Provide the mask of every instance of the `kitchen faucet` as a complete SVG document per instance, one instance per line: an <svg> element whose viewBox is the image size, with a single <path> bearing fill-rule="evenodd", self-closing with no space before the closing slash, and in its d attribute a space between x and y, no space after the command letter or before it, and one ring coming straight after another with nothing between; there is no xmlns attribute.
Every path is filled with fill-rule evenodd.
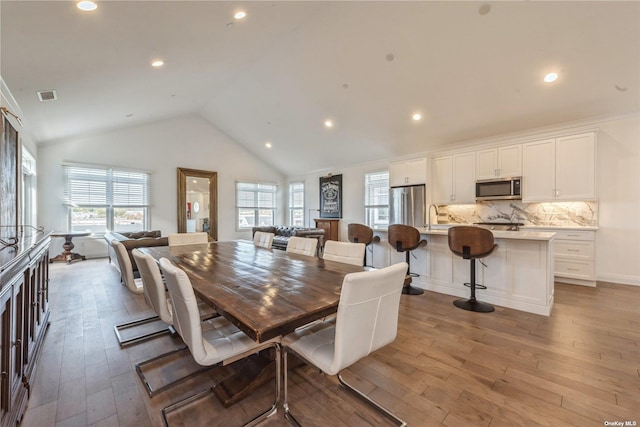
<svg viewBox="0 0 640 427"><path fill-rule="evenodd" d="M438 210L437 206L434 204L430 204L427 213L428 222L427 227L428 230L431 230L431 208L433 207L435 211L436 216L436 220L437 222L437 217L439 213Z"/></svg>

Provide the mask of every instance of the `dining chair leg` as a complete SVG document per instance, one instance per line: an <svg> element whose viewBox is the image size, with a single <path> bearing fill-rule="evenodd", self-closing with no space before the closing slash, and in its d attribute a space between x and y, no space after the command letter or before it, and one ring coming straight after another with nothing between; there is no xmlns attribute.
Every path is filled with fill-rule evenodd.
<svg viewBox="0 0 640 427"><path fill-rule="evenodd" d="M346 382L343 378L339 372L337 375L340 385L352 392L392 420L393 420L401 427L406 427L407 423L379 404L362 392Z"/></svg>
<svg viewBox="0 0 640 427"><path fill-rule="evenodd" d="M114 325L114 330L120 347L124 347L133 344L155 338L172 332L172 329L167 328L140 335L135 336L127 339L123 339L120 332L133 327L142 325L160 320L159 316L156 315L141 319L116 325Z"/></svg>
<svg viewBox="0 0 640 427"><path fill-rule="evenodd" d="M300 423L297 421L291 412L288 403L288 355L289 351L284 347L282 356L283 360L283 370L284 382L283 386L284 390L283 403L283 408L285 412L285 418L298 427L301 427Z"/></svg>
<svg viewBox="0 0 640 427"><path fill-rule="evenodd" d="M384 415L396 422L399 427L406 427L407 423L370 398L365 394L346 382L339 373L337 375L340 385L353 393L365 401ZM285 347L283 350L283 356L284 386L283 408L285 412L285 418L298 427L302 427L300 423L295 418L291 412L288 401L288 353L293 352Z"/></svg>
<svg viewBox="0 0 640 427"><path fill-rule="evenodd" d="M154 389L147 379L144 371L144 367L181 352L189 351L187 346L183 346L179 348L154 357L135 364L135 368L138 375L144 385L148 395L152 397L161 392L179 383L195 376L204 373L212 367L207 366L197 370Z"/></svg>
<svg viewBox="0 0 640 427"><path fill-rule="evenodd" d="M276 354L275 359L276 365L275 382L275 397L272 406L268 409L255 417L242 427L247 427L254 426L278 412L277 408L280 402L281 374L281 346L278 342L273 342L253 350L249 353L246 356L273 346ZM214 386L200 392L196 394L174 403L162 409L161 415L164 427L169 427L169 423L167 414L174 411L207 395L213 392ZM224 362L208 367L213 368L217 366L222 366Z"/></svg>

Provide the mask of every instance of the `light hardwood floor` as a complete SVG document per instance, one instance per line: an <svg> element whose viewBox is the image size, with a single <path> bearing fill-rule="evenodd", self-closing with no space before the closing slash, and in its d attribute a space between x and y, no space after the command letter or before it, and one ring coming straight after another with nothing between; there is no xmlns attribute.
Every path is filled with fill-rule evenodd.
<svg viewBox="0 0 640 427"><path fill-rule="evenodd" d="M556 301L550 318L497 307L493 314L475 314L453 307L453 297L427 292L421 296L402 296L399 332L395 342L351 367L344 376L414 426L492 426L510 425L533 426L604 426L606 421L640 422L640 287L599 283L596 289L556 283ZM160 426L160 408L209 385L212 377L222 376L220 371L191 380L149 399L134 370L134 363L180 345L169 335L121 350L116 341L112 325L150 313L142 296L134 296L121 285L115 268L104 259L51 265L51 323L45 339L28 408L22 422L22 427L75 426ZM304 426L355 426L390 425L387 420L337 386L336 378L325 376L304 365L291 374L292 409ZM235 425L273 396L271 383L230 411L222 409L214 397L195 404L176 425ZM288 426L281 409L263 426Z"/></svg>

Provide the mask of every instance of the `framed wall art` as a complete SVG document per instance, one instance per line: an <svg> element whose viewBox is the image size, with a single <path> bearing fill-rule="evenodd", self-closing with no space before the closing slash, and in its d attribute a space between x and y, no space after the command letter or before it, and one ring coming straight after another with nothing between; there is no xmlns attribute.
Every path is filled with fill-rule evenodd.
<svg viewBox="0 0 640 427"><path fill-rule="evenodd" d="M320 218L342 218L342 174L338 175L329 175L324 177L320 177L319 181L320 205Z"/></svg>
<svg viewBox="0 0 640 427"><path fill-rule="evenodd" d="M17 236L18 228L18 208L19 204L18 193L18 173L20 169L18 164L19 156L19 146L18 133L2 113L0 128L0 236L2 238L12 238Z"/></svg>

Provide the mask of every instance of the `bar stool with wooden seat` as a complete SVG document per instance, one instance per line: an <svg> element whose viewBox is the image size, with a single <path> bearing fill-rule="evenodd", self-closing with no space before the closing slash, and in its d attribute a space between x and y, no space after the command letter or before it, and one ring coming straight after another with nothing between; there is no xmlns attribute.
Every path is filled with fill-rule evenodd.
<svg viewBox="0 0 640 427"><path fill-rule="evenodd" d="M348 240L353 243L364 243L366 248L374 243L378 243L380 240L379 236L373 236L373 229L364 224L352 223L348 225ZM363 263L364 267L369 267L366 263L366 251L365 253ZM373 246L371 246L372 260L371 266L373 269Z"/></svg>
<svg viewBox="0 0 640 427"><path fill-rule="evenodd" d="M448 242L450 250L456 255L470 260L470 282L463 285L470 287L471 294L469 299L458 299L453 302L456 307L469 311L480 312L494 312L494 307L490 304L481 302L476 299L476 289L486 289L486 286L482 285L476 283L476 259L484 258L492 253L499 246L494 241L493 233L489 230L484 228L471 226L457 226L449 228L448 233Z"/></svg>
<svg viewBox="0 0 640 427"><path fill-rule="evenodd" d="M405 282L402 293L412 295L419 295L425 292L421 289L411 286L412 277L417 277L418 274L410 272L410 252L418 248L427 244L427 240L420 240L420 232L414 227L401 224L391 224L388 229L388 240L390 245L397 251L406 253L406 263L408 264L407 273L405 278Z"/></svg>

